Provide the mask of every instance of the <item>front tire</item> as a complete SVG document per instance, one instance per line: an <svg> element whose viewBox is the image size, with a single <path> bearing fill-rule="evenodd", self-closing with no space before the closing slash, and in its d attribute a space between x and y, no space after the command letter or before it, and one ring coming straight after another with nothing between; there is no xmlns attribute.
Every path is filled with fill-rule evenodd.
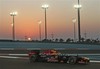
<svg viewBox="0 0 100 69"><path fill-rule="evenodd" d="M29 58L30 59L30 63L32 63L36 61L36 55L34 55Z"/></svg>
<svg viewBox="0 0 100 69"><path fill-rule="evenodd" d="M87 65L91 62L88 60L87 60L85 61L85 65Z"/></svg>

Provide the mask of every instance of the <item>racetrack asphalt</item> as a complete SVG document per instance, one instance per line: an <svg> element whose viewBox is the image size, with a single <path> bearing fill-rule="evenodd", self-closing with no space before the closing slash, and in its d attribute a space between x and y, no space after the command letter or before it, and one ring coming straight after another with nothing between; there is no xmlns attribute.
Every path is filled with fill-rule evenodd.
<svg viewBox="0 0 100 69"><path fill-rule="evenodd" d="M28 59L14 59L4 58L0 58L0 69L100 69L100 63L91 63L88 65L81 65L79 64L71 65L64 63L44 63L40 62L30 63ZM65 50L59 52L63 52L66 53L64 52L69 53L92 53L97 54L95 53L100 53L100 50L68 50L64 51ZM19 54L17 53L21 54L24 54L25 52L25 54L29 52L30 51L22 50L0 50L0 53L3 54L4 53L5 54L9 53L7 54L11 53L9 54L14 53Z"/></svg>
<svg viewBox="0 0 100 69"><path fill-rule="evenodd" d="M100 63L91 63L87 65L86 65L79 64L71 65L64 63L48 63L38 62L30 63L29 60L25 59L27 60L23 59L10 59L0 58L0 69L100 69Z"/></svg>
<svg viewBox="0 0 100 69"><path fill-rule="evenodd" d="M90 53L95 54L100 54L100 50L75 50L71 49L73 50L56 50L59 52L64 53L68 54L66 53L71 54L92 54ZM4 53L8 54L6 53L10 54L8 53L12 54L10 53L15 54L28 54L30 50L0 50L0 55L1 53L4 54L2 53L6 54ZM43 51L42 49L41 51Z"/></svg>

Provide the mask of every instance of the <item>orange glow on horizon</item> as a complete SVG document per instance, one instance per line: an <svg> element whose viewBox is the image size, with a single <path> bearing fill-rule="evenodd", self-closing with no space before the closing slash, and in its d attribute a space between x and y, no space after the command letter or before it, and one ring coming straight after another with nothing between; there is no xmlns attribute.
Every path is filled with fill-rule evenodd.
<svg viewBox="0 0 100 69"><path fill-rule="evenodd" d="M31 38L32 39L38 39L39 37L39 20L41 20L42 21L41 26L41 32L42 38L44 38L45 26L44 20L45 18L44 11L41 7L44 2L45 1L40 0L7 0L0 0L0 33L0 38L12 38L12 27L11 25L13 21L13 19L10 15L9 13L14 10L15 10L19 13L17 14L19 15L15 16L15 32L16 38L24 39L25 37L26 36ZM78 35L77 31L78 33L77 16L77 10L73 7L77 2L77 0L76 1L74 0L56 0L55 1L51 0L47 0L46 2L51 6L47 9L47 28L48 38L52 38L51 37L52 32L54 34L54 38L66 38L70 37L73 38L73 25L72 18L74 17L76 20L76 33L77 37ZM82 0L81 3L83 7L82 7L80 12L81 16L81 34L83 38L84 36L84 32L86 31L88 35L94 36L95 34L96 38L97 38L100 33L99 34L100 25L100 21L99 17L100 13L99 14L100 9L98 9L99 5L99 0L92 0L90 1L86 0ZM86 36L89 37L91 37L90 36Z"/></svg>

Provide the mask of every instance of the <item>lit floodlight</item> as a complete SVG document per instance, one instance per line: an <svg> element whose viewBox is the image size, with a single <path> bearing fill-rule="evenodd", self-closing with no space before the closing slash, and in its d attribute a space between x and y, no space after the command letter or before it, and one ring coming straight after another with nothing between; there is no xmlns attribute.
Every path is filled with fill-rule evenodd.
<svg viewBox="0 0 100 69"><path fill-rule="evenodd" d="M11 12L10 14L11 16L15 16L19 13L17 12Z"/></svg>
<svg viewBox="0 0 100 69"><path fill-rule="evenodd" d="M44 9L48 9L49 5L47 4L43 4L45 5L42 5L43 10Z"/></svg>
<svg viewBox="0 0 100 69"><path fill-rule="evenodd" d="M74 5L74 9L75 7L77 9L82 7L82 5Z"/></svg>

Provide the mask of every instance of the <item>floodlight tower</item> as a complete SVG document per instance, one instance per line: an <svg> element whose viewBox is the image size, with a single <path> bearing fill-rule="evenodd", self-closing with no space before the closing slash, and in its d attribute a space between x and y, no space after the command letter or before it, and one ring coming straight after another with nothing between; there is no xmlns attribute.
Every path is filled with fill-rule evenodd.
<svg viewBox="0 0 100 69"><path fill-rule="evenodd" d="M10 14L13 18L12 29L12 38L14 42L15 39L15 21L14 17L19 13L16 12L11 12Z"/></svg>
<svg viewBox="0 0 100 69"><path fill-rule="evenodd" d="M78 15L78 32L79 42L81 42L81 35L80 22L80 10L82 6L81 4L80 6L80 1L78 0L78 4L73 6L77 9Z"/></svg>
<svg viewBox="0 0 100 69"><path fill-rule="evenodd" d="M38 22L39 26L39 36L41 42L41 23L43 22L40 21Z"/></svg>
<svg viewBox="0 0 100 69"><path fill-rule="evenodd" d="M45 11L45 40L47 40L47 15L46 10L48 9L49 5L48 4L44 4L43 6L42 4L42 7Z"/></svg>

